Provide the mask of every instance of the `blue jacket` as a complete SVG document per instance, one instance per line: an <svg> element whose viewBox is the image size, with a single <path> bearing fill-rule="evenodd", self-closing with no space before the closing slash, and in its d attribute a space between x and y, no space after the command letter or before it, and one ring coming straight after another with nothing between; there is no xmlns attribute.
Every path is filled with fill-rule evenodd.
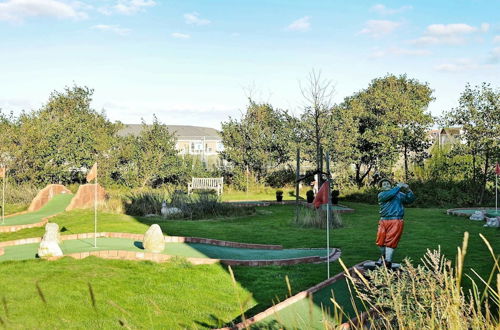
<svg viewBox="0 0 500 330"><path fill-rule="evenodd" d="M378 195L378 202L380 206L380 219L383 220L399 219L403 219L404 215L404 210L403 203L412 203L415 199L415 195L410 191L407 193L400 192L401 187L395 187L387 191L380 192Z"/></svg>

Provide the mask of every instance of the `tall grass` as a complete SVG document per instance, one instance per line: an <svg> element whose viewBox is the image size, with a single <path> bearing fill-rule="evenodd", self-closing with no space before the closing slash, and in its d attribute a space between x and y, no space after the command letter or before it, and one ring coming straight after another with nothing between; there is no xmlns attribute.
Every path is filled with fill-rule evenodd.
<svg viewBox="0 0 500 330"><path fill-rule="evenodd" d="M464 274L472 281L472 289L467 292L463 291L461 284L464 273L463 265L467 250L468 240L468 232L464 236L462 247L459 247L455 267L443 256L440 250L428 250L422 260L422 265L414 266L409 259L405 259L400 271L390 271L385 268L379 268L373 271L369 271L364 275L358 272L356 276L346 275L354 289L353 293L363 301L366 310L372 311L363 315L358 312L358 319L364 319L364 324L370 324L370 328L377 329L498 329L499 325L500 291L500 276L499 255L495 254L489 242L481 235L494 261L493 269L489 278L485 280L472 270L474 277ZM484 291L480 292L477 284L478 280L485 285ZM362 324L350 323L353 328L361 328ZM491 283L495 280L496 284Z"/></svg>
<svg viewBox="0 0 500 330"><path fill-rule="evenodd" d="M327 214L326 210L319 209L315 209L308 207L299 207L298 212L298 217L294 216L293 220L294 224L300 227L326 229L327 219ZM330 210L330 228L339 228L343 226L342 216L337 212Z"/></svg>

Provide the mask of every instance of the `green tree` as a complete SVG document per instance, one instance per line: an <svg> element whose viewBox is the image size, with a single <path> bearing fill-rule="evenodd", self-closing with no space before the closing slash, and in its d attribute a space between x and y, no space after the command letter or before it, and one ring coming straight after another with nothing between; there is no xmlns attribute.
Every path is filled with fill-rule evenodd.
<svg viewBox="0 0 500 330"><path fill-rule="evenodd" d="M73 86L65 88L63 92L54 91L50 96L48 101L40 110L21 114L17 122L14 140L16 147L13 151L16 160L15 173L17 181L29 181L39 184L53 183L57 182L66 183L83 180L82 170L90 168L95 161L105 159L110 151L116 133L120 125L111 123L106 117L104 113L99 113L91 108L93 90L86 87Z"/></svg>
<svg viewBox="0 0 500 330"><path fill-rule="evenodd" d="M500 158L500 90L493 89L490 84L484 83L480 86L471 87L468 83L464 91L461 95L459 101L459 106L445 113L443 121L448 125L457 125L461 127L464 133L464 144L457 145L456 149L472 155L473 170L472 177L473 184L477 197L477 203L482 204L488 179L494 173L491 169L492 165ZM482 174L479 170L478 167L482 167Z"/></svg>
<svg viewBox="0 0 500 330"><path fill-rule="evenodd" d="M292 147L290 141L293 137L293 129L289 123L293 122L293 119L285 110L275 109L269 104L259 104L250 99L246 112L240 120L231 118L227 121L222 123L222 129L221 133L224 149L221 153L221 157L240 169L240 172L248 169L256 176L257 180L263 179L269 170L286 163L290 160Z"/></svg>
<svg viewBox="0 0 500 330"><path fill-rule="evenodd" d="M117 181L130 186L153 187L166 183L178 183L184 179L187 169L186 163L179 157L175 148L176 141L175 137L164 124L160 123L154 115L153 124L147 125L143 120L142 129L138 136L129 136L123 137L120 141L119 147L114 159L115 167L115 172L113 176Z"/></svg>
<svg viewBox="0 0 500 330"><path fill-rule="evenodd" d="M351 139L346 138L346 142L351 141L352 152L351 157L352 162L355 166L355 181L358 186L362 186L365 179L372 170L385 171L390 171L401 152L404 159L405 175L408 179L408 162L411 153L416 158L422 158L428 145L426 138L427 129L432 125L432 117L426 112L428 104L433 100L432 91L427 84L423 84L404 75L399 76L389 75L382 78L374 79L367 88L346 99L340 107L342 116L349 118L349 122L357 125L357 132L349 132Z"/></svg>

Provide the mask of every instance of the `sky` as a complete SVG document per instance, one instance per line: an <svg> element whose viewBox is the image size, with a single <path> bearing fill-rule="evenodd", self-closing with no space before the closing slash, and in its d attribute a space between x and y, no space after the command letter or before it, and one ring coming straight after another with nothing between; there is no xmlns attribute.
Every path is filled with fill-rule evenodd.
<svg viewBox="0 0 500 330"><path fill-rule="evenodd" d="M92 107L99 111L104 110L109 120L130 123L151 122L154 113L162 123L174 125L193 125L217 128L230 117L239 118L247 105L249 96L259 102L266 102L297 115L302 112L305 102L300 89L312 70L320 71L323 78L335 86L334 102L340 102L346 97L367 87L372 79L390 74L404 74L430 86L436 99L428 108L436 116L456 106L467 82L474 85L486 82L500 89L500 0L337 1L291 0L177 0L0 0L0 108L5 112L38 109L47 101L52 90L63 91L65 86L80 85L94 89Z"/></svg>

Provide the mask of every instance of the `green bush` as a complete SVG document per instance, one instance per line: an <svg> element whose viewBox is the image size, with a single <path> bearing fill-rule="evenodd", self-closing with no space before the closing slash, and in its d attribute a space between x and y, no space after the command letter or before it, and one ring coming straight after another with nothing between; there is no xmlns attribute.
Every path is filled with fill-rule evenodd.
<svg viewBox="0 0 500 330"><path fill-rule="evenodd" d="M294 185L296 178L296 174L294 170L290 168L284 168L268 173L265 178L265 183L269 186L275 188L279 188L283 187L287 185Z"/></svg>

